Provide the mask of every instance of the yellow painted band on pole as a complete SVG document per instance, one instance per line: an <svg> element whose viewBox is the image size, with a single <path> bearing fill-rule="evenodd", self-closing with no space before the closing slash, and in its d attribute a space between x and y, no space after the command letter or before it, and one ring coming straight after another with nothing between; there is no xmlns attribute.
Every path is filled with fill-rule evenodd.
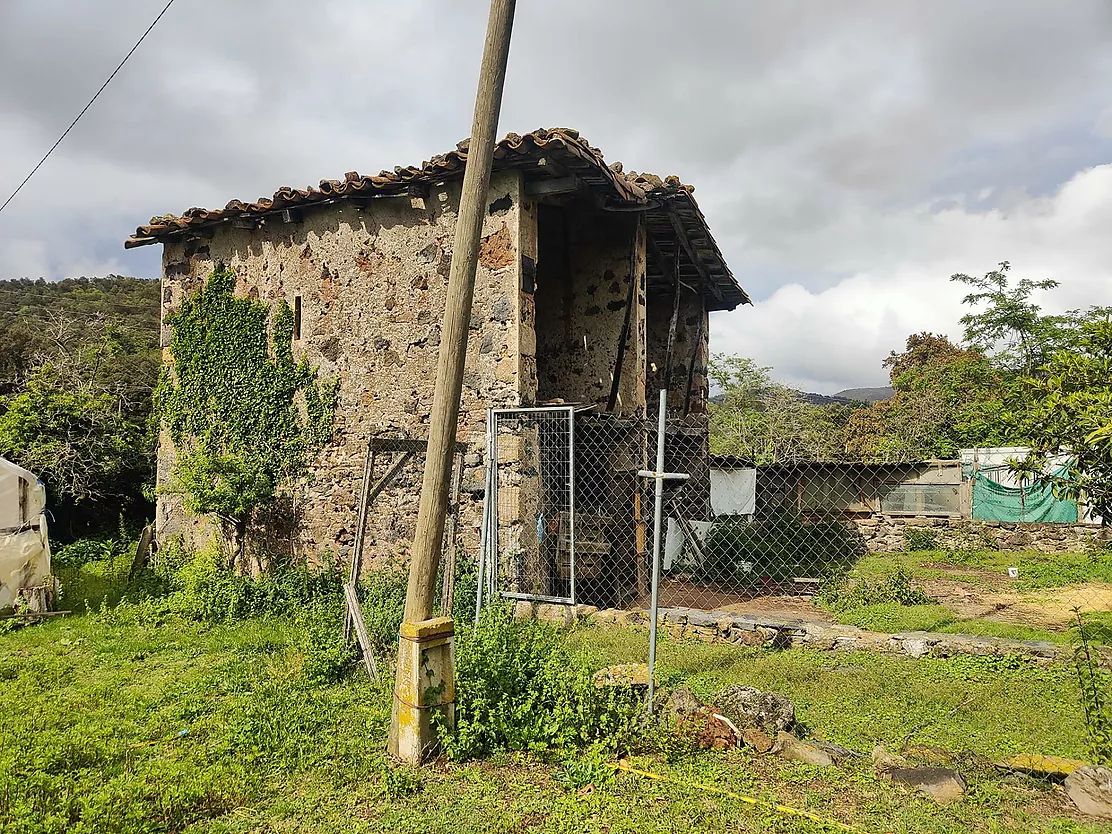
<svg viewBox="0 0 1112 834"><path fill-rule="evenodd" d="M619 770L657 781L679 785L729 797L753 806L766 808L785 815L801 817L816 823L835 827L841 830L856 832L861 830L857 827L799 809L762 800L715 786L678 779L635 768L624 762L620 762L613 767Z"/></svg>

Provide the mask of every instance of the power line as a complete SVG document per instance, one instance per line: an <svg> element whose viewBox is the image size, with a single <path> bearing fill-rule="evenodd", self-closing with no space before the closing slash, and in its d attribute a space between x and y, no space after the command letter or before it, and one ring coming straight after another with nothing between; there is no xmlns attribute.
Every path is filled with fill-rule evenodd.
<svg viewBox="0 0 1112 834"><path fill-rule="evenodd" d="M99 96L122 68L174 2L174 0L168 0L165 6L126 55L120 63L58 139L0 207L0 213L11 203L14 198L57 148L73 128L89 109Z"/></svg>

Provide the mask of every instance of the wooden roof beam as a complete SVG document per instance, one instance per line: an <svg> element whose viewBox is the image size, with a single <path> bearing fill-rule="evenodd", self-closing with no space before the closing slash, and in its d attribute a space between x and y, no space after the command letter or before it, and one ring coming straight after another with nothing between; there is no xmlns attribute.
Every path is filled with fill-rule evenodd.
<svg viewBox="0 0 1112 834"><path fill-rule="evenodd" d="M707 290L721 303L726 303L721 290L713 279L705 265L699 257L687 236L684 228L678 216L673 210L668 210L668 217L675 233L678 244L682 247L688 258L695 268Z"/></svg>

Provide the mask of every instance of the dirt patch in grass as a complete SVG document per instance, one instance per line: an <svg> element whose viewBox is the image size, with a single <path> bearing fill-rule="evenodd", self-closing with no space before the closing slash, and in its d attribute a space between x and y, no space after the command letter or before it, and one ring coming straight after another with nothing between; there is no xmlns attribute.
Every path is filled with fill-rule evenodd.
<svg viewBox="0 0 1112 834"><path fill-rule="evenodd" d="M662 580L660 590L660 606L665 607L681 607L741 614L768 615L777 617L829 622L834 619L830 613L813 605L810 597L768 593L760 589L748 591L731 592L680 578L671 578ZM648 608L650 604L649 595L635 601L630 607Z"/></svg>
<svg viewBox="0 0 1112 834"><path fill-rule="evenodd" d="M1112 584L1092 582L1032 591L1009 589L1006 582L969 584L941 579L927 579L919 581L925 591L963 619L979 618L999 622L1024 625L1058 631L1068 628L1074 621L1074 609L1079 608L1083 613L1112 611Z"/></svg>

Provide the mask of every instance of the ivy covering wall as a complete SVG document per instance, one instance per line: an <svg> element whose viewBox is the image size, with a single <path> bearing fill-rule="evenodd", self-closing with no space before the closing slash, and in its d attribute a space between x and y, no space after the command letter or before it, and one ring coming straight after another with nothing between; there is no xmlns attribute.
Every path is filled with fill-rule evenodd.
<svg viewBox="0 0 1112 834"><path fill-rule="evenodd" d="M332 437L338 381L322 382L305 358L295 359L292 349L294 314L284 299L272 309L259 301L235 296L235 273L219 265L201 289L185 299L177 312L169 316L171 362L165 366L154 396L155 415L174 443L177 459L163 491L182 495L186 509L191 513L212 515L224 523L238 556L242 554L244 534L261 509L273 507L280 494L306 477L311 460Z"/></svg>

